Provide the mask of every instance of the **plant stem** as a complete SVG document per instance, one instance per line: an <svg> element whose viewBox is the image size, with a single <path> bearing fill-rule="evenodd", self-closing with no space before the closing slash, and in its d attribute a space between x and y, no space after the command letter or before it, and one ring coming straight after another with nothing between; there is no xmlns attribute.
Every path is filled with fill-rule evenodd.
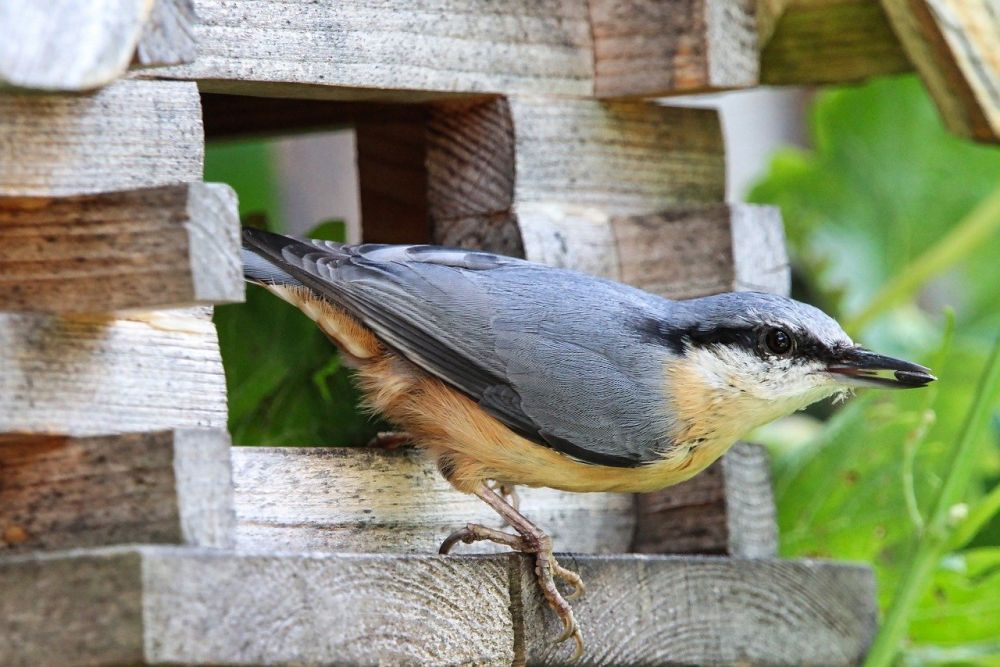
<svg viewBox="0 0 1000 667"><path fill-rule="evenodd" d="M925 532L903 574L889 610L866 660L865 667L885 667L891 664L906 633L913 610L926 590L940 561L954 540L949 531L949 509L961 500L965 489L971 480L980 443L978 430L986 420L988 411L993 407L990 402L1000 378L1000 338L994 346L985 370L980 379L975 397L962 427L952 464L947 473Z"/></svg>
<svg viewBox="0 0 1000 667"><path fill-rule="evenodd" d="M848 320L844 328L851 336L855 335L872 320L899 302L913 295L926 281L950 268L971 252L981 247L1000 227L1000 189L997 189L974 208L941 240L913 261L899 274L882 287L863 310Z"/></svg>

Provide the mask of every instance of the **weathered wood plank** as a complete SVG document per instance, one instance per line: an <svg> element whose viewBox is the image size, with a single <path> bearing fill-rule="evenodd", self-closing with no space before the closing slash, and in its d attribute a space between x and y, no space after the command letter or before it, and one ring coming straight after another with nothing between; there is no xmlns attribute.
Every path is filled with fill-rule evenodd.
<svg viewBox="0 0 1000 667"><path fill-rule="evenodd" d="M195 9L200 21L195 30L200 54L193 64L157 71L154 75L199 81L202 89L210 92L331 99L427 101L447 93L480 93L539 92L585 96L592 92L593 70L590 25L586 0L507 0L500 3L483 0L456 4L447 0L393 0L376 6L356 0L345 2L326 0L305 5L274 0L229 2L222 0L196 0Z"/></svg>
<svg viewBox="0 0 1000 667"><path fill-rule="evenodd" d="M685 0L681 2L662 2L655 0L590 0L595 56L595 92L598 97L657 96L679 93L747 87L757 84L759 62L753 0Z"/></svg>
<svg viewBox="0 0 1000 667"><path fill-rule="evenodd" d="M86 91L111 83L125 72L132 58L153 4L153 0L89 0L83 3L76 0L4 0L0 5L0 86L53 91Z"/></svg>
<svg viewBox="0 0 1000 667"><path fill-rule="evenodd" d="M154 0L152 11L144 26L132 63L133 67L155 67L188 63L193 61L197 54L197 45L193 30L197 19L194 11L193 0Z"/></svg>
<svg viewBox="0 0 1000 667"><path fill-rule="evenodd" d="M243 300L244 284L239 256L239 222L235 192L225 184L190 184L61 198L37 197L0 197L0 310L60 313L108 312L113 310L231 302Z"/></svg>
<svg viewBox="0 0 1000 667"><path fill-rule="evenodd" d="M866 567L811 561L750 560L696 557L561 557L561 564L578 572L588 587L586 596L573 605L588 648L579 665L739 665L804 667L859 665L877 628L873 575ZM512 595L522 603L524 643L528 665L566 665L570 650L565 643L556 647L551 640L561 632L561 625L539 597L532 562L522 561L520 587Z"/></svg>
<svg viewBox="0 0 1000 667"><path fill-rule="evenodd" d="M1000 8L994 0L880 0L882 5L907 55L921 76L949 129L960 136L992 143L1000 142Z"/></svg>
<svg viewBox="0 0 1000 667"><path fill-rule="evenodd" d="M236 447L232 452L237 520L237 547L244 550L331 551L386 553L434 553L447 536L471 521L501 528L499 516L476 497L457 492L444 481L433 462L414 448L392 451L344 448L276 448ZM518 488L522 511L551 534L559 550L583 553L621 553L629 550L636 524L632 494L575 494L546 489ZM462 553L503 553L510 550L485 543L459 547Z"/></svg>
<svg viewBox="0 0 1000 667"><path fill-rule="evenodd" d="M0 643L0 663L13 667L140 664L150 665L453 664L510 665L513 658L513 629L509 590L510 556L460 558L359 555L242 555L189 548L141 547L102 549L0 558L0 629L6 641Z"/></svg>
<svg viewBox="0 0 1000 667"><path fill-rule="evenodd" d="M187 311L162 311L131 315L128 320L93 317L60 318L33 314L0 314L0 434L38 434L82 436L189 427L225 428L226 422L225 383L215 329L211 322Z"/></svg>
<svg viewBox="0 0 1000 667"><path fill-rule="evenodd" d="M0 630L7 641L0 643L0 664L22 667L137 664L247 665L340 664L564 664L569 648L552 646L557 621L539 600L531 562L520 556L425 557L351 554L260 555L178 547L122 547L0 557ZM564 564L580 571L588 585L587 595L573 604L589 647L581 664L638 664L855 665L860 661L876 625L872 573L866 568L831 563L636 556L563 558Z"/></svg>
<svg viewBox="0 0 1000 667"><path fill-rule="evenodd" d="M594 209L543 204L520 206L518 220L527 258L544 263L576 269L621 281L670 298L689 298L727 291L753 290L788 294L790 276L780 215L776 208L741 204L680 207L649 215L610 217Z"/></svg>
<svg viewBox="0 0 1000 667"><path fill-rule="evenodd" d="M197 87L190 83L141 81L120 81L90 95L25 94L0 96L0 195L20 196L59 196L148 187L202 180L204 145Z"/></svg>
<svg viewBox="0 0 1000 667"><path fill-rule="evenodd" d="M776 512L770 481L769 460L765 448L738 442L723 458L689 481L657 492L637 495L637 527L632 550L640 553L721 554L751 558L773 557L777 554L778 540Z"/></svg>
<svg viewBox="0 0 1000 667"><path fill-rule="evenodd" d="M758 27L761 52L760 75L762 83L780 85L810 85L853 82L876 76L910 71L913 67L900 45L878 0L758 0Z"/></svg>
<svg viewBox="0 0 1000 667"><path fill-rule="evenodd" d="M163 543L223 547L232 546L234 530L228 435L223 430L195 430L187 429L84 438L44 436L0 436L0 550L34 550L135 543Z"/></svg>
<svg viewBox="0 0 1000 667"><path fill-rule="evenodd" d="M532 257L528 226L545 211L569 211L570 217L600 217L651 213L677 204L721 201L724 193L724 156L719 122L715 111L689 108L670 108L644 102L601 102L590 100L518 97L473 104L442 104L435 107L427 126L428 209L436 243L482 247ZM574 230L574 243L587 224L580 222Z"/></svg>

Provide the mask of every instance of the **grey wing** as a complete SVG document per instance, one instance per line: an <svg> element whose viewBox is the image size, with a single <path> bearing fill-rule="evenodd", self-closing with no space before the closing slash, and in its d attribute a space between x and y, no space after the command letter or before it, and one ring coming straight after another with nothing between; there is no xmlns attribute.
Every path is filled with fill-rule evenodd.
<svg viewBox="0 0 1000 667"><path fill-rule="evenodd" d="M299 240L249 229L244 231L244 247L286 274L353 313L397 353L466 394L516 433L582 460L609 465L628 466L656 460L666 428L662 421L661 346L638 343L628 319L663 301L624 286L489 253L424 246L345 246L319 241ZM595 346L595 339L611 342Z"/></svg>

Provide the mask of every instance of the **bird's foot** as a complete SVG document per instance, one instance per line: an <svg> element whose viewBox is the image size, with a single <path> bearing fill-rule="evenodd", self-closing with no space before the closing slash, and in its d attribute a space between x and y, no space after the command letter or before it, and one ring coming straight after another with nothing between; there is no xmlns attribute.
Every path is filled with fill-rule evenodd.
<svg viewBox="0 0 1000 667"><path fill-rule="evenodd" d="M412 436L408 432L402 431L387 431L378 433L365 445L368 447L389 450L393 450L405 445L412 443Z"/></svg>
<svg viewBox="0 0 1000 667"><path fill-rule="evenodd" d="M508 504L495 492L484 485L477 494L501 514L519 534L514 534L476 524L470 524L449 536L441 545L438 553L447 554L457 542L470 543L485 540L504 545L517 551L534 555L536 577L545 600L563 624L563 633L556 639L557 644L572 638L576 645L570 660L574 661L582 655L584 648L582 634L567 598L576 599L584 594L585 587L581 579L576 573L561 566L554 557L551 538ZM565 598L557 587L556 578L564 582L572 589Z"/></svg>
<svg viewBox="0 0 1000 667"><path fill-rule="evenodd" d="M495 481L488 484L489 488L503 498L510 506L519 511L521 500L520 496L517 491L515 485L503 482ZM509 525L505 518L504 525Z"/></svg>

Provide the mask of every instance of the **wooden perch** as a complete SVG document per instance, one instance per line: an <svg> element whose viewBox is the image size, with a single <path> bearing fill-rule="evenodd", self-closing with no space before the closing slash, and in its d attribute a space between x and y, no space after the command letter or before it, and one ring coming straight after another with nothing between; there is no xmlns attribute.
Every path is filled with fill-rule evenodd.
<svg viewBox="0 0 1000 667"><path fill-rule="evenodd" d="M174 184L202 180L204 145L197 86L191 83L140 81L121 81L90 95L0 95L0 195L41 196L61 196Z"/></svg>
<svg viewBox="0 0 1000 667"><path fill-rule="evenodd" d="M905 51L921 76L949 129L958 135L984 142L1000 143L1000 10L994 0L882 0L882 5Z"/></svg>
<svg viewBox="0 0 1000 667"><path fill-rule="evenodd" d="M536 597L531 561L521 556L426 557L354 554L236 554L192 548L122 547L0 558L0 634L0 662L6 665L233 664L255 665L324 664L565 664L567 646L553 647L554 617ZM589 644L581 664L710 664L847 666L859 663L875 629L874 582L867 568L820 562L629 556L566 558L567 565L580 571L589 585L587 595L573 604Z"/></svg>
<svg viewBox="0 0 1000 667"><path fill-rule="evenodd" d="M432 461L413 449L390 451L348 448L281 448L233 447L232 453L237 519L237 547L245 550L330 551L433 554L448 535L471 521L500 528L499 516L476 497L454 491L443 479ZM632 494L574 494L545 489L518 488L522 510L551 535L558 550L585 553L621 553L628 550L636 527ZM456 549L464 553L506 553L509 549L482 542Z"/></svg>
<svg viewBox="0 0 1000 667"><path fill-rule="evenodd" d="M664 2L657 0L589 0L594 37L595 93L598 97L653 96L755 86L758 80L757 36L754 15L754 0L685 0L681 2Z"/></svg>
<svg viewBox="0 0 1000 667"><path fill-rule="evenodd" d="M760 49L760 75L762 83L782 85L809 85L853 82L876 76L911 71L912 67L877 0L758 0L757 12Z"/></svg>
<svg viewBox="0 0 1000 667"><path fill-rule="evenodd" d="M132 315L129 320L94 317L63 318L30 314L0 314L0 434L37 434L81 436L188 427L226 427L225 383L215 330L210 320L184 311L162 311Z"/></svg>
<svg viewBox="0 0 1000 667"><path fill-rule="evenodd" d="M344 448L275 448L241 447L232 449L238 548L245 550L332 551L433 554L446 536L470 521L500 528L499 517L477 498L455 491L441 477L433 462L412 448L394 451ZM776 520L770 492L767 455L758 447L742 444L703 474L666 492L638 496L639 527L636 523L636 502L631 494L568 493L547 489L518 488L522 511L551 535L559 551L588 554L629 552L634 548L647 553L718 553L758 557L773 556L776 550ZM461 553L504 553L509 550L483 542L461 547Z"/></svg>
<svg viewBox="0 0 1000 667"><path fill-rule="evenodd" d="M166 543L221 547L232 546L234 526L228 436L223 430L176 430L84 438L44 436L0 436L0 550L34 550L135 543Z"/></svg>
<svg viewBox="0 0 1000 667"><path fill-rule="evenodd" d="M201 0L195 5L199 20L195 33L199 46L199 58L190 65L156 71L155 75L198 81L203 91L213 92L322 99L424 101L455 93L538 92L568 95L589 95L593 90L593 56L587 0L550 3L520 0L500 4L479 1L463 7L437 0L416 6L407 0L392 0L375 6L358 0L304 4L278 0L250 1Z"/></svg>
<svg viewBox="0 0 1000 667"><path fill-rule="evenodd" d="M242 301L244 288L239 251L239 223L235 193L225 184L192 183L174 186L62 198L32 197L0 197L0 310L60 313L91 313L134 308L152 308Z"/></svg>

